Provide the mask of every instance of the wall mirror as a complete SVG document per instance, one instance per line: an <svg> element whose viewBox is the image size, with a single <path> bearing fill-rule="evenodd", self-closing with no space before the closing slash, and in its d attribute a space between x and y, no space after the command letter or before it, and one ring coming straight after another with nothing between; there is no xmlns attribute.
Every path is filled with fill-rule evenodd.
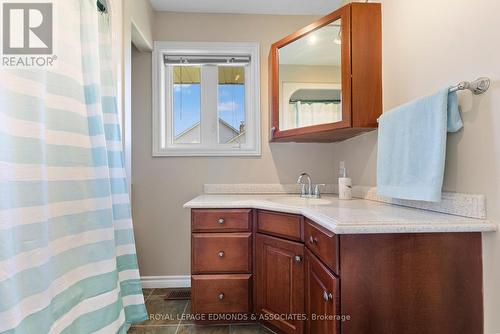
<svg viewBox="0 0 500 334"><path fill-rule="evenodd" d="M284 46L278 50L279 69L279 93L280 99L279 110L280 130L286 130L341 121L342 117L341 46L341 18L330 23Z"/></svg>

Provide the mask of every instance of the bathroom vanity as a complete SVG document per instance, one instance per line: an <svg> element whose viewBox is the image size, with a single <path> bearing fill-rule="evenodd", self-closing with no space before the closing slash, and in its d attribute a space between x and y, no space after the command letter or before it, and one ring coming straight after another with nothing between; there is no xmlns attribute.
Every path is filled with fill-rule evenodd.
<svg viewBox="0 0 500 334"><path fill-rule="evenodd" d="M257 314L255 318L281 333L303 334L348 333L482 333L483 325L481 232L494 231L495 225L485 220L461 217L364 200L341 201L332 196L319 199L301 199L294 196L236 195L202 195L184 205L191 210L192 252L192 311L197 314L220 313Z"/></svg>

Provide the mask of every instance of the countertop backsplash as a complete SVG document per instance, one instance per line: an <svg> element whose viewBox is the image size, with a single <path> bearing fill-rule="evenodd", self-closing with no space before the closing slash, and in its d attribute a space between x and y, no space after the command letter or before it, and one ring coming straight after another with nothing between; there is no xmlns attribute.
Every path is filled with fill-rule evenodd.
<svg viewBox="0 0 500 334"><path fill-rule="evenodd" d="M353 187L353 197L368 200L431 211L455 215L472 218L483 219L487 219L486 200L485 195L479 194L472 194L449 192L443 192L441 202L430 202L406 200L382 197L377 194L376 187L362 186L357 185ZM204 184L204 194L298 194L300 190L299 184L248 184ZM338 188L337 184L327 184L320 189L322 194L338 194Z"/></svg>

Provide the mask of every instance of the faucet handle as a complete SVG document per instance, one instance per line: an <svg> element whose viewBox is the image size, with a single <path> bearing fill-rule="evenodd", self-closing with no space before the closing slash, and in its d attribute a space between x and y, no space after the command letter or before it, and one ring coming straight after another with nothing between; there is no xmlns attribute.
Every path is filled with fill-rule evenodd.
<svg viewBox="0 0 500 334"><path fill-rule="evenodd" d="M322 186L326 186L326 184L322 183L318 184L316 184L314 185L314 189L313 196L316 198L320 198L321 196L319 187Z"/></svg>

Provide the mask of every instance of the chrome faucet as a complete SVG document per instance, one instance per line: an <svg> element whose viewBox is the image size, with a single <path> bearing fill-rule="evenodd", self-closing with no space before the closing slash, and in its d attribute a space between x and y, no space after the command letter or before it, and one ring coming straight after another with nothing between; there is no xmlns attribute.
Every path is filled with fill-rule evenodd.
<svg viewBox="0 0 500 334"><path fill-rule="evenodd" d="M301 186L300 197L311 197L312 191L312 183L310 175L307 173L304 172L300 174L297 180L297 184L300 184ZM307 191L304 183L302 181L304 177L307 177L308 184Z"/></svg>
<svg viewBox="0 0 500 334"><path fill-rule="evenodd" d="M321 186L325 186L325 184L317 184L313 185L309 174L304 172L300 174L297 180L297 184L301 185L300 197L305 198L320 198L321 196L319 188ZM307 178L307 187L306 189L306 185L303 181L303 177Z"/></svg>

